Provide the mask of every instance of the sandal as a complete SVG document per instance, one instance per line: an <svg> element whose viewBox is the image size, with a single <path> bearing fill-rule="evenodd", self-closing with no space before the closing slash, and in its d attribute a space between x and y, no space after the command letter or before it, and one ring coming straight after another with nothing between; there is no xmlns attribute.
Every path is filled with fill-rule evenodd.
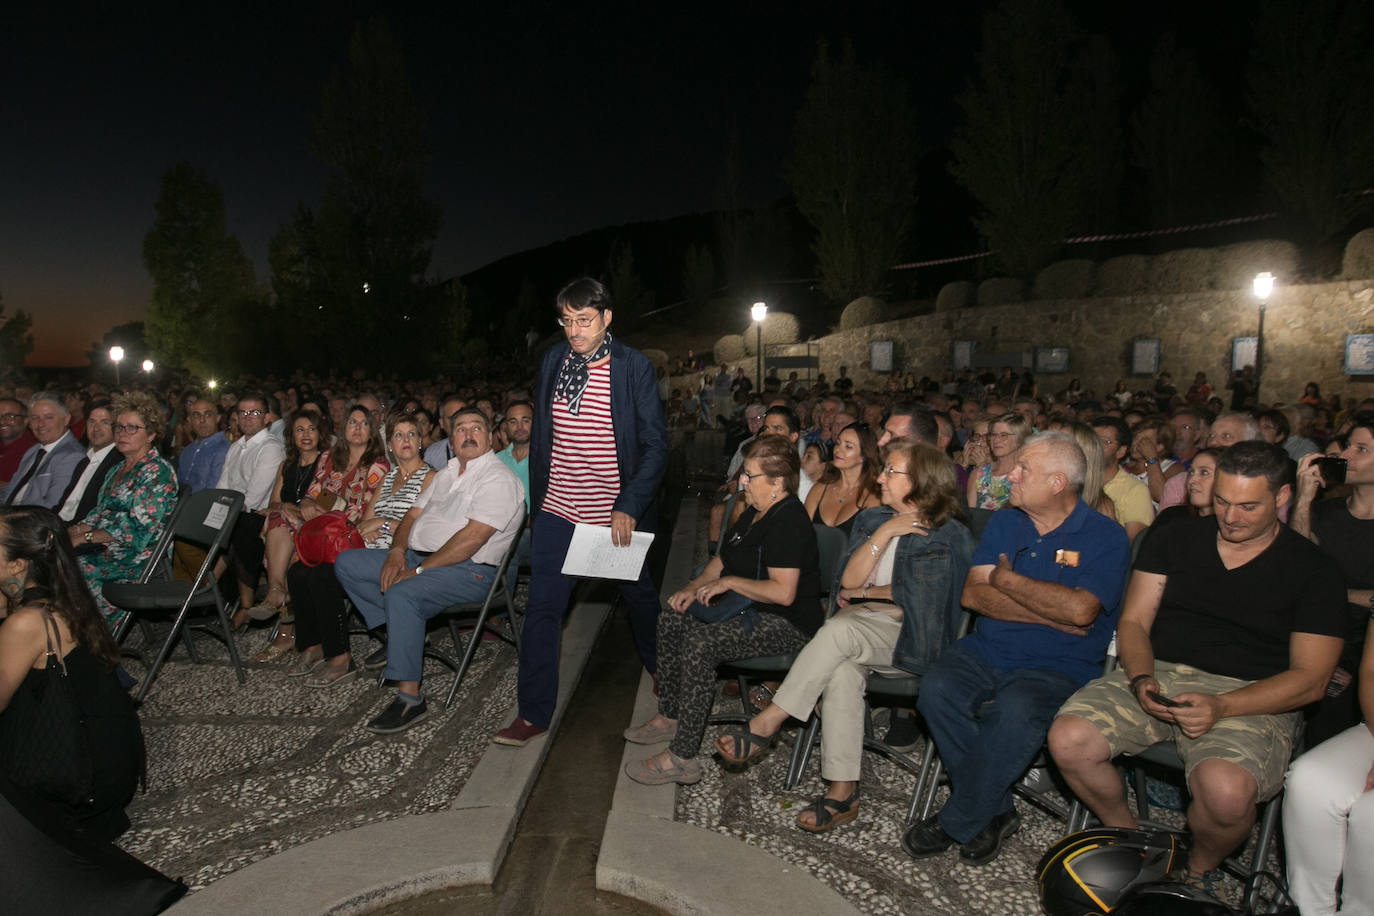
<svg viewBox="0 0 1374 916"><path fill-rule="evenodd" d="M317 656L307 650L298 657L285 671L286 677L301 677L309 674L321 665L325 660L322 654ZM273 648L270 644L268 649Z"/></svg>
<svg viewBox="0 0 1374 916"><path fill-rule="evenodd" d="M745 729L727 731L714 741L717 752L726 763L735 766L744 766L761 758L776 745L778 738L777 732L770 736L762 736Z"/></svg>
<svg viewBox="0 0 1374 916"><path fill-rule="evenodd" d="M295 649L294 633L292 634L280 634L277 639L287 636L288 642L280 643L275 640L271 642L262 650L252 657L251 661L256 664L265 664L278 660Z"/></svg>
<svg viewBox="0 0 1374 916"><path fill-rule="evenodd" d="M657 755L643 760L628 762L625 766L625 774L635 782L646 785L662 785L672 783L686 785L695 784L703 777L700 761L696 759L682 760L670 751L666 751L670 761L670 766L664 766Z"/></svg>
<svg viewBox="0 0 1374 916"><path fill-rule="evenodd" d="M287 601L286 592L278 586L273 585L269 589L263 601L247 609L246 613L249 619L256 621L266 621L280 613ZM274 604L270 600L274 591L281 596L281 600Z"/></svg>
<svg viewBox="0 0 1374 916"><path fill-rule="evenodd" d="M815 833L824 832L853 820L857 815L857 807L860 791L857 786L847 799L841 800L829 798L823 795L818 797L809 805L803 808L796 821L798 827L808 832ZM800 814L811 812L815 819L814 825L801 822Z"/></svg>
<svg viewBox="0 0 1374 916"><path fill-rule="evenodd" d="M650 745L672 740L677 735L677 722L673 721L670 725L652 726L652 719L639 726L630 728L624 731L623 736L630 743L642 745Z"/></svg>
<svg viewBox="0 0 1374 916"><path fill-rule="evenodd" d="M350 658L347 665L342 669L326 664L314 666L311 674L304 682L305 687L315 689L328 689L357 677L359 670Z"/></svg>

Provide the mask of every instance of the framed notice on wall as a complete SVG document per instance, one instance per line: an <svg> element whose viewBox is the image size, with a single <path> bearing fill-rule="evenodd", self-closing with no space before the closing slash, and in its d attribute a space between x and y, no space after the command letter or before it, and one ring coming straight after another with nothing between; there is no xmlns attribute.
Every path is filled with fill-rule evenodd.
<svg viewBox="0 0 1374 916"><path fill-rule="evenodd" d="M1255 366L1258 352L1258 337L1238 337L1233 339L1231 365L1232 371L1240 371L1246 366Z"/></svg>
<svg viewBox="0 0 1374 916"><path fill-rule="evenodd" d="M1160 350L1160 339L1152 338L1138 338L1133 341L1132 351L1131 374L1137 375L1153 376L1159 372Z"/></svg>
<svg viewBox="0 0 1374 916"><path fill-rule="evenodd" d="M1374 375L1374 334L1351 334L1346 337L1344 368L1345 375Z"/></svg>
<svg viewBox="0 0 1374 916"><path fill-rule="evenodd" d="M893 355L894 345L892 340L885 341L874 341L870 343L870 371L888 373L893 371Z"/></svg>
<svg viewBox="0 0 1374 916"><path fill-rule="evenodd" d="M952 347L952 368L956 371L971 367L975 346L975 342L971 340L954 340Z"/></svg>
<svg viewBox="0 0 1374 916"><path fill-rule="evenodd" d="M1069 347L1042 347L1036 349L1035 358L1035 372L1042 374L1061 374L1069 372Z"/></svg>

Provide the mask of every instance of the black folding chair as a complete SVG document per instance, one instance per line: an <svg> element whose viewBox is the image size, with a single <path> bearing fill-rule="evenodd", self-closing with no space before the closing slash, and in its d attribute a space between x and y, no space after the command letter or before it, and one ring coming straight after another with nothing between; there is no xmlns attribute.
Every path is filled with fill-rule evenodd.
<svg viewBox="0 0 1374 916"><path fill-rule="evenodd" d="M180 635L186 630L186 644L193 661L199 661L194 650L186 621L192 609L213 608L219 619L219 632L208 626L196 626L225 643L240 685L247 681L230 625L230 615L237 601L227 605L212 574L215 561L225 549L243 503L243 495L237 491L208 489L190 495L179 502L156 553L138 580L105 584L102 593L113 606L129 612L114 633L117 643L123 639L135 618L172 612L172 626L143 680L135 697L135 702L141 702ZM180 539L205 550L205 557L194 580L189 582L157 577L160 559Z"/></svg>

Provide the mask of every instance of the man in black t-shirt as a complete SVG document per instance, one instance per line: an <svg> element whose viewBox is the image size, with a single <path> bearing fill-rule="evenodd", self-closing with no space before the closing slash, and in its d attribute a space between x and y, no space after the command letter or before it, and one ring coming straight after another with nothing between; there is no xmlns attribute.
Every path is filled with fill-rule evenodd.
<svg viewBox="0 0 1374 916"><path fill-rule="evenodd" d="M1298 463L1297 492L1290 522L1293 529L1319 545L1338 564L1346 591L1347 611L1346 647L1321 707L1308 723L1306 734L1309 747L1337 734L1360 721L1357 677L1367 624L1374 607L1374 411L1362 411L1354 414L1347 447L1339 456L1347 461L1345 480L1352 490L1346 498L1314 500L1318 489L1326 482L1322 479L1317 452L1303 456Z"/></svg>
<svg viewBox="0 0 1374 916"><path fill-rule="evenodd" d="M1215 516L1177 521L1167 538L1147 538L1137 561L1118 628L1119 669L1087 685L1065 703L1049 733L1050 749L1069 785L1107 827L1137 827L1112 760L1119 753L1138 753L1156 742L1174 740L1184 765L1192 800L1186 816L1195 841L1188 867L1195 879L1212 883L1222 858L1249 836L1258 801L1273 797L1281 787L1298 726L1298 709L1321 698L1342 648L1345 629L1344 590L1336 564L1316 546L1279 523L1279 510L1289 501L1288 458L1280 447L1252 440L1231 446L1219 459L1213 497Z"/></svg>

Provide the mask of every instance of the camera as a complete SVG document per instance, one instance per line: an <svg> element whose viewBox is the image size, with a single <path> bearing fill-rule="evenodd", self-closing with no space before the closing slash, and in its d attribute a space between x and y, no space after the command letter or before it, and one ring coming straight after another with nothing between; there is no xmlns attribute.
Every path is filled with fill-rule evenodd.
<svg viewBox="0 0 1374 916"><path fill-rule="evenodd" d="M1316 463L1318 467L1323 481L1326 487L1332 487L1345 483L1347 471L1347 460L1339 457L1324 456L1317 459Z"/></svg>

